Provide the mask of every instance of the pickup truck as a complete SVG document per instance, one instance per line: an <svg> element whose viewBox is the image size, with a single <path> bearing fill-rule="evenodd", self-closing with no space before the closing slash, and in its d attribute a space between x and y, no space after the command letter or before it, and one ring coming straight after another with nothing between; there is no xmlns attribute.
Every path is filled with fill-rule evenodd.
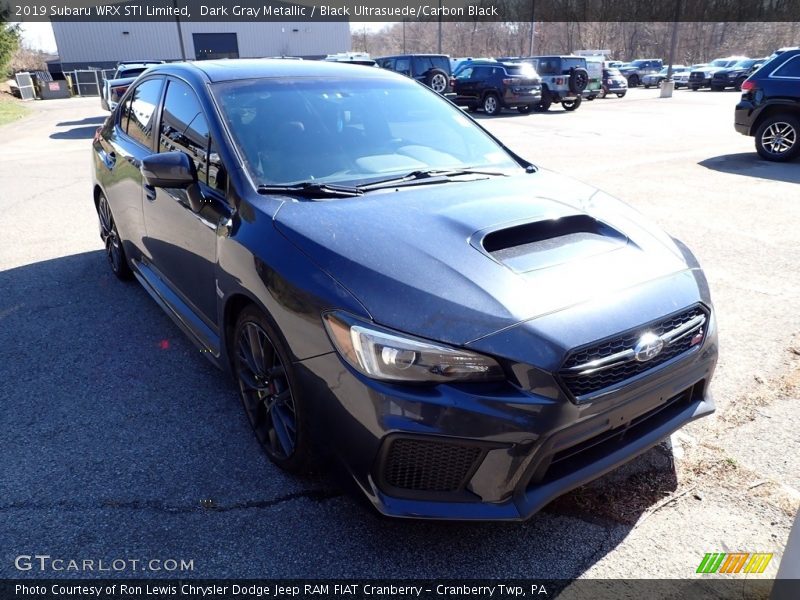
<svg viewBox="0 0 800 600"><path fill-rule="evenodd" d="M102 108L109 111L113 111L116 106L118 101L124 93L128 86L143 72L152 65L161 64L165 61L129 61L118 63L116 71L113 77L104 81L103 87L100 91L100 99Z"/></svg>

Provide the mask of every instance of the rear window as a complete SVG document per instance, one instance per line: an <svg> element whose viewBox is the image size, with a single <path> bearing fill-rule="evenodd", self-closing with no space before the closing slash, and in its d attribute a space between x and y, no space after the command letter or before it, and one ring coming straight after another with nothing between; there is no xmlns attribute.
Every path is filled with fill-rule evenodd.
<svg viewBox="0 0 800 600"><path fill-rule="evenodd" d="M505 67L507 74L516 76L532 78L537 76L537 73L533 67L533 66L526 64L520 65L514 65Z"/></svg>
<svg viewBox="0 0 800 600"><path fill-rule="evenodd" d="M778 68L773 74L773 76L780 77L785 77L800 78L800 56L795 56Z"/></svg>

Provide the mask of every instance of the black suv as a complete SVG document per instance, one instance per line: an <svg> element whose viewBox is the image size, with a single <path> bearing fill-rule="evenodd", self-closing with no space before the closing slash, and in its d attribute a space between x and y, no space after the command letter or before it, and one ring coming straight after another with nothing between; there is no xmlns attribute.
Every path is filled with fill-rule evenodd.
<svg viewBox="0 0 800 600"><path fill-rule="evenodd" d="M741 90L741 84L767 60L766 58L747 58L739 61L732 66L718 71L712 74L710 86L713 91L721 91L728 87L732 87L737 90Z"/></svg>
<svg viewBox="0 0 800 600"><path fill-rule="evenodd" d="M450 61L448 55L430 54L408 54L377 58L376 60L379 66L405 75L423 83L440 94L445 94L451 90L451 70Z"/></svg>
<svg viewBox="0 0 800 600"><path fill-rule="evenodd" d="M488 115L493 116L499 114L503 108L516 108L521 114L527 114L541 101L542 85L534 68L528 64L503 63L491 61L473 61L457 71L454 81L453 90L455 94L454 103L474 111L480 108Z"/></svg>
<svg viewBox="0 0 800 600"><path fill-rule="evenodd" d="M777 55L763 65L741 85L742 97L735 109L735 129L742 134L755 137L756 150L761 157L768 160L781 162L790 160L798 155L800 148L797 137L800 133L800 49L795 49Z"/></svg>

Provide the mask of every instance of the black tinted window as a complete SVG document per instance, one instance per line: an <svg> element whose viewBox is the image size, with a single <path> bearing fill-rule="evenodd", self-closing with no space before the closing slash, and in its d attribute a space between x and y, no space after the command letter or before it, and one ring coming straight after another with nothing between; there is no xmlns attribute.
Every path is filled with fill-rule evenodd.
<svg viewBox="0 0 800 600"><path fill-rule="evenodd" d="M398 58L395 63L394 70L401 73L409 73L410 69L410 62L408 58Z"/></svg>
<svg viewBox="0 0 800 600"><path fill-rule="evenodd" d="M782 77L800 77L800 56L796 56L778 68L774 73L775 76Z"/></svg>
<svg viewBox="0 0 800 600"><path fill-rule="evenodd" d="M200 104L193 90L187 85L179 81L171 80L168 85L162 118L159 145L160 152L181 151L189 155L195 163L199 180L206 183L208 179L207 159L208 149L210 144L208 126Z"/></svg>
<svg viewBox="0 0 800 600"><path fill-rule="evenodd" d="M159 78L144 81L135 88L130 103L126 103L127 112L123 115L122 122L129 136L149 148L152 144L152 128L153 116L160 98L163 80Z"/></svg>
<svg viewBox="0 0 800 600"><path fill-rule="evenodd" d="M440 69L446 72L446 73L450 73L451 69L450 62L448 58L444 56L438 57L438 56L431 59L433 67Z"/></svg>
<svg viewBox="0 0 800 600"><path fill-rule="evenodd" d="M420 75L425 73L431 69L431 62L429 58L425 57L413 57L413 68L415 75Z"/></svg>

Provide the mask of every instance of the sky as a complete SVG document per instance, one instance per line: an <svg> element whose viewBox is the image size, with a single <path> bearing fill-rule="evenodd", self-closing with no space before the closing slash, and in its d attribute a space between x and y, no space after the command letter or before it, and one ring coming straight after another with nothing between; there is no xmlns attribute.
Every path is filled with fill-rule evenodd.
<svg viewBox="0 0 800 600"><path fill-rule="evenodd" d="M27 22L21 24L23 42L27 46L34 49L38 49L48 53L56 53L57 49L51 26L49 22ZM385 22L351 22L351 30L361 32L365 28L370 32L377 31L391 23Z"/></svg>

